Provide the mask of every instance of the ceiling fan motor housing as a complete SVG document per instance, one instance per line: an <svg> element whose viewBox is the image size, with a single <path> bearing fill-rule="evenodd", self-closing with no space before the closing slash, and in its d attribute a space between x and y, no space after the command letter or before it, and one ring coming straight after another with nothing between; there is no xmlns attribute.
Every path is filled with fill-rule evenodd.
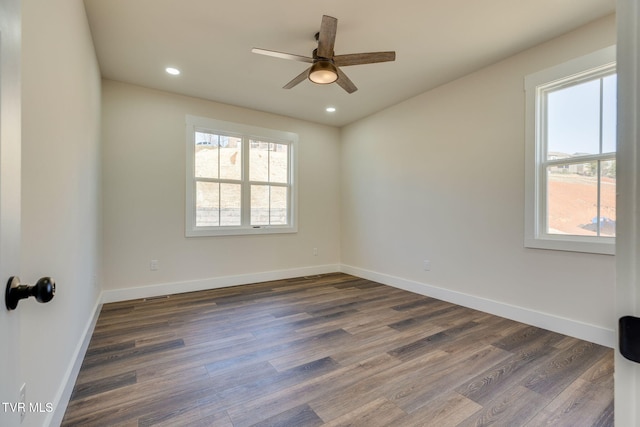
<svg viewBox="0 0 640 427"><path fill-rule="evenodd" d="M320 84L329 84L335 82L338 78L337 70L335 66L332 62L328 60L321 59L317 61L310 67L308 76L309 80L315 83Z"/></svg>

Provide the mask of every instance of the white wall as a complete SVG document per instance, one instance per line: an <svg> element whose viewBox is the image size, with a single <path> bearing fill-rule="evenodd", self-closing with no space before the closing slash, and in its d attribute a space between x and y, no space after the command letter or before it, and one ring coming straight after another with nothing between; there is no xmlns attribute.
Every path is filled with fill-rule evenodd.
<svg viewBox="0 0 640 427"><path fill-rule="evenodd" d="M32 299L20 302L21 326L20 352L21 356L20 381L26 383L26 402L52 404L64 411L69 390L63 390L71 374L71 369L98 300L100 288L95 278L99 275L100 221L99 145L100 97L100 77L82 0L33 0L23 2L22 125L22 259L21 280L33 284L40 276L52 276L57 282L57 294L49 304L39 304ZM27 413L24 426L46 426L52 417L63 414Z"/></svg>
<svg viewBox="0 0 640 427"><path fill-rule="evenodd" d="M583 323L602 329L605 338L588 337L612 345L614 324L615 256L524 249L524 76L528 74L615 43L615 18L610 16L566 35L406 101L346 127L342 130L342 261L347 271L381 278L390 283L409 283L417 290L450 297L455 300L512 312L552 328L556 320L567 318L574 326ZM432 271L423 271L422 260L431 260Z"/></svg>
<svg viewBox="0 0 640 427"><path fill-rule="evenodd" d="M335 270L340 260L339 233L339 132L336 128L144 88L123 83L105 80L103 84L103 186L104 216L104 285L106 300L110 300L197 289L317 271ZM299 165L299 230L296 234L185 238L185 187L186 147L185 118L187 114L294 132L299 135L298 155ZM149 264L153 258L159 261L159 271L150 271ZM313 247L318 248L318 256L313 255ZM273 271L281 272L275 275L264 274Z"/></svg>

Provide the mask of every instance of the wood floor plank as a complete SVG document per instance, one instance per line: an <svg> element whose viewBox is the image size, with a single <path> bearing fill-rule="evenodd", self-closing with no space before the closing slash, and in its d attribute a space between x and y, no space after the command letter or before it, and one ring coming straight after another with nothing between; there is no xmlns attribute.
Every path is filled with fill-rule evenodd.
<svg viewBox="0 0 640 427"><path fill-rule="evenodd" d="M324 423L307 404L306 404L293 408L263 420L251 425L254 427L289 427L293 426L308 427L320 426ZM236 427L235 422L233 427Z"/></svg>
<svg viewBox="0 0 640 427"><path fill-rule="evenodd" d="M116 375L94 381L78 384L74 389L70 400L78 400L93 395L103 393L107 391L117 389L137 382L137 375L135 371L130 371L123 374Z"/></svg>
<svg viewBox="0 0 640 427"><path fill-rule="evenodd" d="M390 327L397 330L406 330L412 328L418 328L440 316L451 314L458 315L457 313L464 308L448 304L445 307L431 311L395 322L388 325ZM430 305L433 307L434 304Z"/></svg>
<svg viewBox="0 0 640 427"><path fill-rule="evenodd" d="M548 404L551 398L537 393L525 387L520 386L516 386L507 392L497 396L491 401L484 405L482 409L459 424L460 427L509 426L524 426L539 412ZM578 426L581 424L567 424L567 426Z"/></svg>
<svg viewBox="0 0 640 427"><path fill-rule="evenodd" d="M380 372L386 371L399 364L398 360L385 353L342 368L321 376L303 382L274 394L262 396L247 402L241 402L228 408L228 412L237 422L246 421L250 426L250 421L260 416L272 416L279 413L284 409L288 409L309 402L313 403L315 399L322 401L334 396L341 395L345 401L349 395L345 390L355 383L365 378L373 376Z"/></svg>
<svg viewBox="0 0 640 427"><path fill-rule="evenodd" d="M497 394L502 394L515 383L520 383L529 378L539 371L540 366L544 366L550 362L553 353L546 335L536 335L529 343L501 363L493 366L488 370L482 372L456 389L456 391L480 404L486 404Z"/></svg>
<svg viewBox="0 0 640 427"><path fill-rule="evenodd" d="M132 418L137 418L157 410L158 404L166 410L172 409L176 406L183 407L185 402L195 401L198 396L212 386L205 369L201 368L161 378L148 382L138 382L134 384L81 398L70 401L62 424L86 426L91 425L112 425L128 421Z"/></svg>
<svg viewBox="0 0 640 427"><path fill-rule="evenodd" d="M441 327L434 325L430 325L417 331L405 331L399 332L390 328L383 326L353 335L354 339L354 345L335 350L332 357L339 362L346 365L354 363L365 358L372 357L382 352L390 352L411 340L417 340L426 338L442 331Z"/></svg>
<svg viewBox="0 0 640 427"><path fill-rule="evenodd" d="M319 399L311 400L311 405L322 419L333 419L351 412L357 412L358 408L371 402L382 396L387 397L385 392L401 387L406 384L414 384L409 378L424 375L420 369L450 358L446 352L434 351L420 358L415 358L408 362L402 363L385 370L358 380L331 396L323 396ZM349 395L349 400L343 397Z"/></svg>
<svg viewBox="0 0 640 427"><path fill-rule="evenodd" d="M595 384L600 384L606 389L613 389L614 371L614 360L609 356L609 352L605 352L601 358L582 374L580 378Z"/></svg>
<svg viewBox="0 0 640 427"><path fill-rule="evenodd" d="M484 346L473 352L460 352L449 356L445 363L435 364L435 366L422 369L420 379L416 379L399 390L394 390L387 395L399 406L407 412L411 413L428 404L441 395L454 390L476 372L484 370L505 360L508 355L504 350L491 346Z"/></svg>
<svg viewBox="0 0 640 427"><path fill-rule="evenodd" d="M567 425L570 423L581 426L590 426L596 424L602 415L613 402L612 396L608 393L603 393L603 388L599 385L588 382L581 379L578 379L565 389L527 424L529 426L548 426Z"/></svg>
<svg viewBox="0 0 640 427"><path fill-rule="evenodd" d="M150 345L140 346L135 346L122 351L114 352L102 353L86 358L83 364L88 368L95 366L103 366L107 364L151 354L158 353L177 348L184 347L184 343L182 339L177 339Z"/></svg>
<svg viewBox="0 0 640 427"><path fill-rule="evenodd" d="M587 369L601 358L607 350L600 346L588 342L580 341L570 348L548 362L543 368L539 370L524 382L525 387L542 394L556 396L567 387Z"/></svg>
<svg viewBox="0 0 640 427"><path fill-rule="evenodd" d="M443 393L427 405L422 406L409 414L403 420L404 424L410 426L426 426L451 427L456 426L482 409L481 405L455 392Z"/></svg>
<svg viewBox="0 0 640 427"><path fill-rule="evenodd" d="M322 424L325 427L380 427L396 425L400 425L401 420L405 419L407 414L393 403L383 397L379 397L371 402L364 405L351 412Z"/></svg>
<svg viewBox="0 0 640 427"><path fill-rule="evenodd" d="M281 391L318 376L337 370L340 366L329 358L322 358L315 361L289 369L285 371L262 376L250 382L239 383L240 385L231 385L224 389L219 384L219 394L226 400L236 402L245 401Z"/></svg>
<svg viewBox="0 0 640 427"><path fill-rule="evenodd" d="M173 414L169 417L166 413L162 413L162 419L155 417L151 414L140 418L136 426L142 426L147 425L157 427L174 427L178 426L201 427L234 427L231 420L226 412L222 412L214 414L207 414L202 409L203 404L190 409L179 414Z"/></svg>
<svg viewBox="0 0 640 427"><path fill-rule="evenodd" d="M103 305L63 420L62 426L284 426L430 426L469 425L532 426L536 425L613 427L613 350L587 342L342 273L332 273Z"/></svg>
<svg viewBox="0 0 640 427"><path fill-rule="evenodd" d="M454 340L456 335L468 329L475 328L478 324L475 322L471 321L455 327L441 331L432 335L414 341L396 348L389 352L392 356L397 357L404 361L406 361L421 355L437 346L442 345L450 341Z"/></svg>
<svg viewBox="0 0 640 427"><path fill-rule="evenodd" d="M612 401L607 407L593 423L592 427L603 427L614 426L615 422L614 421L614 402Z"/></svg>

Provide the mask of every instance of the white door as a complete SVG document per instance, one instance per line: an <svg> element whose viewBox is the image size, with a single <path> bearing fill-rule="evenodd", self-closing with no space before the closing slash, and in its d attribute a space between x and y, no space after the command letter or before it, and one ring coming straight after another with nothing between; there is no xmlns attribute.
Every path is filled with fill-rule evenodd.
<svg viewBox="0 0 640 427"><path fill-rule="evenodd" d="M0 5L0 297L0 425L10 427L19 426L20 418L16 408L19 398L19 382L18 373L19 353L19 311L9 312L5 306L5 288L9 277L18 274L20 254L20 145L21 120L20 111L21 107L20 70L20 0L1 0Z"/></svg>
<svg viewBox="0 0 640 427"><path fill-rule="evenodd" d="M640 46L638 27L640 22L640 0L617 0L618 35L617 39L618 107L618 136L619 140L617 167L619 174L617 182L618 191L617 214L616 259L616 312L619 317L628 315L640 317L640 147L638 124L640 113L640 56L639 52ZM615 363L615 418L616 426L625 427L636 427L640 425L640 365L623 358L617 348Z"/></svg>

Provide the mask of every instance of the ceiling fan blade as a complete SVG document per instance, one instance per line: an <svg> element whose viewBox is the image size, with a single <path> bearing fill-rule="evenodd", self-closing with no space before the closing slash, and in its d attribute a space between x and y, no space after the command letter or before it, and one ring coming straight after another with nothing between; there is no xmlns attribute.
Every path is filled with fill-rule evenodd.
<svg viewBox="0 0 640 427"><path fill-rule="evenodd" d="M357 88L353 82L338 68L337 67L338 78L336 82L337 84L350 94L358 90L357 89Z"/></svg>
<svg viewBox="0 0 640 427"><path fill-rule="evenodd" d="M334 51L334 46L337 28L337 19L331 16L323 15L318 38L318 43L317 56L328 59L332 58Z"/></svg>
<svg viewBox="0 0 640 427"><path fill-rule="evenodd" d="M297 85L306 79L308 76L309 69L307 69L301 73L293 79L282 88L286 89L290 89Z"/></svg>
<svg viewBox="0 0 640 427"><path fill-rule="evenodd" d="M274 51L258 48L253 48L251 52L255 53L270 56L282 59L292 60L309 63L313 63L313 58L306 57L304 56Z"/></svg>
<svg viewBox="0 0 640 427"><path fill-rule="evenodd" d="M384 62L395 61L395 51L388 51L386 52L377 52L363 53L339 55L334 56L334 64L337 66L348 66Z"/></svg>

